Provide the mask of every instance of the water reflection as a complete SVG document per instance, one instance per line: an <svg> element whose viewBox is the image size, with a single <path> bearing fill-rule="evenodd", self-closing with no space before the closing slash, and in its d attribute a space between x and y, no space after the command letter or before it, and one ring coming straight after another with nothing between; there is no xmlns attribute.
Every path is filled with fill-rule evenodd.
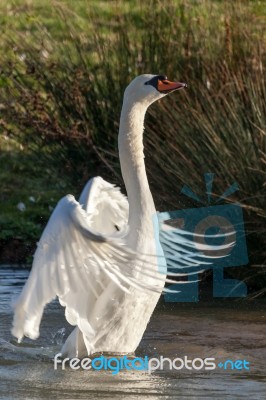
<svg viewBox="0 0 266 400"><path fill-rule="evenodd" d="M68 367L64 370L54 370L52 357L60 350L61 345L72 329L65 321L62 309L56 300L45 310L41 328L41 336L36 342L26 339L20 345L11 337L10 330L12 318L11 299L18 294L28 275L27 269L0 268L0 326L1 330L0 341L0 397L6 399L96 399L163 399L171 398L186 399L243 399L247 398L264 399L264 369L265 329L264 304L251 302L190 305L183 304L159 305L151 321L136 355L155 357L163 356L171 358L188 356L192 358L197 357L214 357L219 360L230 359L247 359L251 364L251 371L191 371L185 370L175 371L165 370L156 372L150 375L146 372L138 371L123 371L113 376L110 371L96 371L72 370Z"/></svg>

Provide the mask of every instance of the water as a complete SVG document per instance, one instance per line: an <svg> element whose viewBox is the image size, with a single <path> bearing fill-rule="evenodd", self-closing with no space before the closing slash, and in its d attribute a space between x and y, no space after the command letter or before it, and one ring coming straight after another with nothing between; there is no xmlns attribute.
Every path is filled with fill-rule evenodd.
<svg viewBox="0 0 266 400"><path fill-rule="evenodd" d="M41 337L35 341L26 339L19 346L10 333L12 317L11 300L20 290L28 275L28 270L3 267L0 272L0 399L7 399L128 399L191 399L266 399L266 389L264 369L266 321L265 302L241 302L217 301L189 305L176 303L172 304L160 303L153 316L136 355L155 357L162 355L172 359L187 356L192 359L197 358L215 357L216 363L229 359L245 359L250 362L250 370L224 370L217 368L213 371L166 370L149 373L142 371L123 371L113 376L110 371L96 371L72 370L68 367L64 370L53 370L53 355L57 353L68 334L72 329L65 320L63 310L56 301L50 304L45 311L41 327Z"/></svg>

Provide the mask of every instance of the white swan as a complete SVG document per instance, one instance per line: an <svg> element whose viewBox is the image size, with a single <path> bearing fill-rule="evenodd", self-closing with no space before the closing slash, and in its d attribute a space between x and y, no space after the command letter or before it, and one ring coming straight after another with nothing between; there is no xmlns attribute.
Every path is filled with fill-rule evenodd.
<svg viewBox="0 0 266 400"><path fill-rule="evenodd" d="M146 74L134 79L126 89L121 114L119 133L119 152L122 174L127 191L128 201L117 188L98 177L92 178L85 186L78 203L71 194L61 199L53 213L44 231L35 254L33 266L27 282L14 306L15 312L12 333L20 341L25 335L35 340L39 335L39 325L45 305L57 296L65 308L65 315L68 322L76 327L63 346L62 352L69 357L80 357L98 352L131 353L135 351L142 337L166 281L166 273L159 273L156 256L163 255L153 217L156 213L145 170L143 147L143 128L145 114L149 105L173 91L185 87L184 83L170 82L166 77ZM165 266L164 258L161 256L161 264Z"/></svg>

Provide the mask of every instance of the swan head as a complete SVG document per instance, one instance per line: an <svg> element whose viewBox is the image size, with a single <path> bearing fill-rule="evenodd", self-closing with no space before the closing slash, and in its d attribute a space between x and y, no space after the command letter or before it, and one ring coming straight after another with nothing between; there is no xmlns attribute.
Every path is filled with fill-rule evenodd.
<svg viewBox="0 0 266 400"><path fill-rule="evenodd" d="M174 91L188 86L184 83L169 81L166 76L160 75L142 74L144 75L137 76L127 87L125 91L124 98L127 101L131 103L142 103L147 107L154 102Z"/></svg>

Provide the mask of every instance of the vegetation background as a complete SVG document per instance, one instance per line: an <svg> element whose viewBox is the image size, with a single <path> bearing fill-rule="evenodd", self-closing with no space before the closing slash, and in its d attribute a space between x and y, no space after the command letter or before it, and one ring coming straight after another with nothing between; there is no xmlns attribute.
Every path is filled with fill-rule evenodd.
<svg viewBox="0 0 266 400"><path fill-rule="evenodd" d="M189 89L158 102L150 108L146 119L145 148L148 176L157 207L160 211L199 206L179 193L184 183L205 199L204 172L215 172L214 198L220 195L234 182L238 182L240 190L230 197L227 202L238 202L243 206L250 263L247 267L230 268L227 274L246 280L252 298L266 293L265 254L265 110L266 106L265 71L265 5L263 1L175 0L126 1L66 0L62 1L40 0L0 0L0 150L0 259L1 263L29 263L42 230L58 200L68 192L78 195L86 181L92 176L101 175L109 181L122 186L117 151L117 137L119 117L124 88L132 78L141 73L167 74L169 78L187 82Z"/></svg>

